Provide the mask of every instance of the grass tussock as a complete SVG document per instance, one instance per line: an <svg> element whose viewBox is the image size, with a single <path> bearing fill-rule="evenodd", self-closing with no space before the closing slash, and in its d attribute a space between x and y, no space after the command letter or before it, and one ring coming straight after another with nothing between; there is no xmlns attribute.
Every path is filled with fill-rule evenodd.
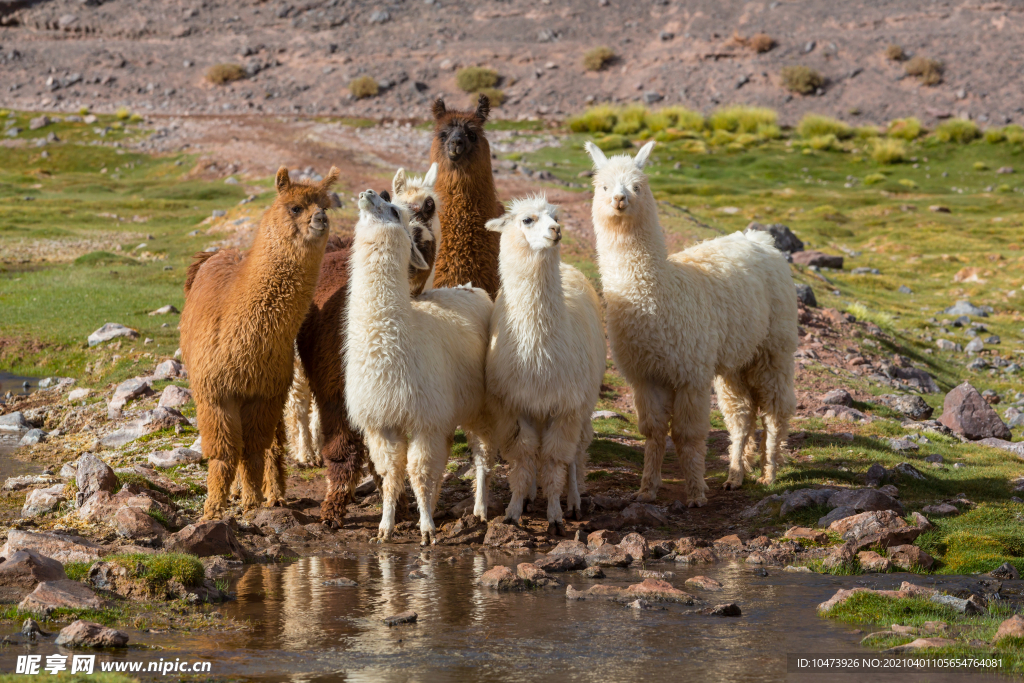
<svg viewBox="0 0 1024 683"><path fill-rule="evenodd" d="M780 73L784 87L789 91L805 95L811 94L815 92L824 85L824 80L819 72L809 67L802 65L785 66Z"/></svg>
<svg viewBox="0 0 1024 683"><path fill-rule="evenodd" d="M774 38L762 32L760 32L753 35L748 38L744 38L737 36L735 38L738 43L750 49L756 53L766 53L773 49L777 44Z"/></svg>
<svg viewBox="0 0 1024 683"><path fill-rule="evenodd" d="M672 106L652 111L639 104L633 104L621 107L605 104L590 108L578 115L569 118L567 124L574 133L611 133L621 136L638 136L642 134L662 134L659 139L666 141L686 137L690 134L702 132L705 124L703 115L680 106Z"/></svg>
<svg viewBox="0 0 1024 683"><path fill-rule="evenodd" d="M485 88L493 88L498 84L499 76L497 72L491 69L473 66L464 68L459 70L456 75L456 83L459 88L465 92L472 93L478 92Z"/></svg>
<svg viewBox="0 0 1024 683"><path fill-rule="evenodd" d="M617 58L616 53L611 49L605 46L599 46L586 51L583 56L583 65L586 70L596 72L602 70Z"/></svg>
<svg viewBox="0 0 1024 683"><path fill-rule="evenodd" d="M943 63L939 61L921 56L916 56L907 62L905 68L906 73L911 76L918 77L923 85L929 86L933 86L941 83L944 69Z"/></svg>
<svg viewBox="0 0 1024 683"><path fill-rule="evenodd" d="M357 99L361 99L373 97L379 93L379 86L376 80L372 76L364 75L353 79L349 84L349 90L353 97Z"/></svg>
<svg viewBox="0 0 1024 683"><path fill-rule="evenodd" d="M777 115L775 111L768 108L739 105L718 109L708 118L708 125L714 131L720 130L732 133L748 133L757 134L763 131L770 131L777 128Z"/></svg>
<svg viewBox="0 0 1024 683"><path fill-rule="evenodd" d="M915 543L923 549L942 561L942 565L938 572L948 574L968 574L989 572L1008 561L1020 570L1024 570L1024 504L1012 503L982 503L973 509L955 517L939 519L935 521L936 528L922 535Z"/></svg>
<svg viewBox="0 0 1024 683"><path fill-rule="evenodd" d="M903 162L906 158L908 153L905 141L897 138L880 138L873 141L871 148L871 156L873 160L880 164L889 165Z"/></svg>
<svg viewBox="0 0 1024 683"><path fill-rule="evenodd" d="M889 137L898 138L909 141L917 139L921 134L923 130L920 120L915 117L909 117L907 118L895 119L889 123L887 133Z"/></svg>
<svg viewBox="0 0 1024 683"><path fill-rule="evenodd" d="M901 46L897 44L891 44L887 46L885 53L886 57L891 61L902 62L906 57L905 52Z"/></svg>
<svg viewBox="0 0 1024 683"><path fill-rule="evenodd" d="M977 125L973 122L969 120L957 118L953 118L942 122L935 128L935 137L939 142L966 144L980 137L981 133Z"/></svg>
<svg viewBox="0 0 1024 683"><path fill-rule="evenodd" d="M132 553L128 554L117 554L104 557L104 561L129 569L129 578L142 580L154 588L164 587L170 580L176 580L186 586L201 585L205 577L205 570L199 559L192 555L180 553L141 554Z"/></svg>
<svg viewBox="0 0 1024 683"><path fill-rule="evenodd" d="M848 139L854 136L853 128L841 121L826 116L807 114L801 120L797 127L798 134L805 139L821 136L831 135L838 139Z"/></svg>
<svg viewBox="0 0 1024 683"><path fill-rule="evenodd" d="M221 85L243 79L247 77L245 70L241 65L233 63L214 64L207 70L205 76L207 81L216 85Z"/></svg>

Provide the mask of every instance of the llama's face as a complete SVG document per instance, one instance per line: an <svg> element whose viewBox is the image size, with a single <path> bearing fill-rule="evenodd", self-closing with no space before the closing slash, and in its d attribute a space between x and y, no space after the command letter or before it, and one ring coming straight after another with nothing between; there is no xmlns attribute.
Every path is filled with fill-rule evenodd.
<svg viewBox="0 0 1024 683"><path fill-rule="evenodd" d="M275 215L277 226L285 226L293 240L300 242L316 242L325 240L329 232L329 221L326 211L331 208L329 189L337 179L339 172L334 166L324 180L316 184L292 183L286 170L283 166L278 172L275 183L278 195L271 209Z"/></svg>
<svg viewBox="0 0 1024 683"><path fill-rule="evenodd" d="M609 159L592 143L587 142L585 147L593 159L596 171L593 181L594 187L594 209L599 215L619 217L627 216L636 209L642 196L649 193L647 176L642 169L646 163L654 143L650 142L632 159L625 155L618 155Z"/></svg>
<svg viewBox="0 0 1024 683"><path fill-rule="evenodd" d="M434 103L433 110L435 118L435 143L447 161L456 165L474 158L480 149L484 149L485 142L483 129L489 112L489 101L486 96L480 95L477 109L470 112L447 110L443 101L439 99Z"/></svg>
<svg viewBox="0 0 1024 683"><path fill-rule="evenodd" d="M540 252L554 247L560 243L562 236L561 227L558 221L558 207L548 203L544 196L536 196L514 201L506 214L485 224L488 230L522 236L522 242L535 252Z"/></svg>
<svg viewBox="0 0 1024 683"><path fill-rule="evenodd" d="M390 195L385 191L379 194L368 188L359 195L358 205L360 210L360 219L356 229L368 228L378 230L388 230L401 229L408 239L410 254L410 265L418 270L429 268L413 237L409 214L404 208L390 202Z"/></svg>

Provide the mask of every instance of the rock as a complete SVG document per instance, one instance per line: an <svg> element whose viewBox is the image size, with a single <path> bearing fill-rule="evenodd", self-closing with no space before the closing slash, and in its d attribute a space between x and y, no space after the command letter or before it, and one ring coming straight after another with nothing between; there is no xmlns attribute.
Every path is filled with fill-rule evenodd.
<svg viewBox="0 0 1024 683"><path fill-rule="evenodd" d="M719 538L714 541L714 546L721 546L729 549L740 550L743 548L743 542L737 534L731 534Z"/></svg>
<svg viewBox="0 0 1024 683"><path fill-rule="evenodd" d="M417 613L413 611L407 611L399 614L384 618L383 622L390 627L405 623L415 623L418 617Z"/></svg>
<svg viewBox="0 0 1024 683"><path fill-rule="evenodd" d="M137 339L139 335L137 331L117 323L107 323L88 336L88 343L90 347L109 341L118 337L126 337L129 339Z"/></svg>
<svg viewBox="0 0 1024 683"><path fill-rule="evenodd" d="M912 367L892 367L890 370L891 376L902 381L909 386L918 388L923 393L939 393L939 388L933 377L926 371Z"/></svg>
<svg viewBox="0 0 1024 683"><path fill-rule="evenodd" d="M739 515L741 519L750 519L762 515L770 515L775 516L781 508L781 506L784 502L784 497L777 494L772 494L767 496L754 505L741 511Z"/></svg>
<svg viewBox="0 0 1024 683"><path fill-rule="evenodd" d="M488 527L470 512L464 515L454 522L444 524L438 536L439 542L444 545L479 543L483 542Z"/></svg>
<svg viewBox="0 0 1024 683"><path fill-rule="evenodd" d="M27 431L32 429L32 425L27 421L22 412L17 411L4 415L0 415L0 431Z"/></svg>
<svg viewBox="0 0 1024 683"><path fill-rule="evenodd" d="M650 601L675 602L686 604L693 604L694 600L693 596L672 586L664 580L648 578L640 583L629 586L625 591L632 597L641 597Z"/></svg>
<svg viewBox="0 0 1024 683"><path fill-rule="evenodd" d="M598 579L605 578L605 574L601 568L597 566L592 566L582 571L582 575L587 578Z"/></svg>
<svg viewBox="0 0 1024 683"><path fill-rule="evenodd" d="M609 544L605 544L589 552L584 558L587 566L612 567L625 567L632 563L633 559L631 555L618 546Z"/></svg>
<svg viewBox="0 0 1024 683"><path fill-rule="evenodd" d="M560 583L557 578L552 576L535 564L531 563L521 563L517 565L517 575L525 584L528 588L539 587L558 587Z"/></svg>
<svg viewBox="0 0 1024 683"><path fill-rule="evenodd" d="M716 592L724 589L723 585L716 580L709 577L699 575L694 577L689 578L685 581L685 585L700 588L704 590Z"/></svg>
<svg viewBox="0 0 1024 683"><path fill-rule="evenodd" d="M780 516L784 517L792 512L812 507L825 506L835 493L835 489L799 489L785 496L779 512Z"/></svg>
<svg viewBox="0 0 1024 683"><path fill-rule="evenodd" d="M115 473L106 463L96 456L90 453L86 453L79 459L76 474L76 480L79 491L86 500L98 491L114 492L118 485L118 481Z"/></svg>
<svg viewBox="0 0 1024 683"><path fill-rule="evenodd" d="M40 582L31 594L25 597L18 606L19 611L45 615L58 608L77 609L102 609L107 604L90 589L80 582L68 579Z"/></svg>
<svg viewBox="0 0 1024 683"><path fill-rule="evenodd" d="M857 512L863 512L881 510L892 510L901 515L905 514L902 506L899 501L878 489L866 488L864 489L856 489L842 490L835 493L828 499L827 505L832 508L840 508L844 507L851 508Z"/></svg>
<svg viewBox="0 0 1024 683"><path fill-rule="evenodd" d="M893 468L892 473L908 478L918 480L924 480L927 478L922 473L909 463L903 462L905 463L900 463Z"/></svg>
<svg viewBox="0 0 1024 683"><path fill-rule="evenodd" d="M926 515L936 517L946 517L959 515L960 512L958 508L951 504L947 503L941 503L941 504L925 506L922 508L922 512Z"/></svg>
<svg viewBox="0 0 1024 683"><path fill-rule="evenodd" d="M800 566L792 565L788 565L783 568L783 571L795 573L813 573L809 567L801 565Z"/></svg>
<svg viewBox="0 0 1024 683"><path fill-rule="evenodd" d="M774 240L776 248L780 251L786 253L791 253L803 251L804 247L804 243L793 233L789 227L783 224L772 224L764 225L755 221L748 224L744 232L758 231L770 233Z"/></svg>
<svg viewBox="0 0 1024 683"><path fill-rule="evenodd" d="M919 445L913 441L903 438L891 438L888 440L890 448L894 451L899 452L915 451L919 449Z"/></svg>
<svg viewBox="0 0 1024 683"><path fill-rule="evenodd" d="M113 525L118 535L122 537L134 539L161 537L167 533L166 528L150 515L136 507L123 506L114 514Z"/></svg>
<svg viewBox="0 0 1024 683"><path fill-rule="evenodd" d="M535 562L536 566L544 571L552 573L559 573L569 571L582 569L586 567L587 563L585 559L582 555L574 554L567 554L553 555L549 554L536 560Z"/></svg>
<svg viewBox="0 0 1024 683"><path fill-rule="evenodd" d="M168 359L157 365L154 371L154 378L158 380L162 380L185 377L187 374L182 364L176 360Z"/></svg>
<svg viewBox="0 0 1024 683"><path fill-rule="evenodd" d="M1024 442L1013 442L997 438L985 438L978 441L978 444L1010 452L1019 458L1024 459Z"/></svg>
<svg viewBox="0 0 1024 683"><path fill-rule="evenodd" d="M22 517L33 517L45 514L54 510L63 502L67 500L63 493L64 489L64 484L58 484L48 488L34 490L29 493L22 508Z"/></svg>
<svg viewBox="0 0 1024 683"><path fill-rule="evenodd" d="M834 522L840 520L856 515L858 512L851 507L842 506L834 509L824 516L820 518L816 523L818 527L827 528Z"/></svg>
<svg viewBox="0 0 1024 683"><path fill-rule="evenodd" d="M149 316L154 316L172 314L178 314L180 313L176 307L172 305L168 304L148 313Z"/></svg>
<svg viewBox="0 0 1024 683"><path fill-rule="evenodd" d="M960 300L950 307L939 312L943 315L959 316L963 315L975 317L988 317L988 311L982 308L973 305L967 300Z"/></svg>
<svg viewBox="0 0 1024 683"><path fill-rule="evenodd" d="M796 283L795 288L798 301L808 307L817 309L818 305L813 289L809 285L801 283Z"/></svg>
<svg viewBox="0 0 1024 683"><path fill-rule="evenodd" d="M596 508L600 509L616 511L621 511L630 504L627 499L597 494L592 497L593 502Z"/></svg>
<svg viewBox="0 0 1024 683"><path fill-rule="evenodd" d="M922 420L929 419L933 413L933 408L926 403L920 396L914 395L887 395L880 398L883 403L901 414L914 420Z"/></svg>
<svg viewBox="0 0 1024 683"><path fill-rule="evenodd" d="M484 587L502 591L516 591L523 590L525 586L523 579L519 578L509 567L502 565L497 565L481 575L477 581L478 584Z"/></svg>
<svg viewBox="0 0 1024 683"><path fill-rule="evenodd" d="M954 352L961 352L963 349L961 345L946 339L938 339L935 346L940 350Z"/></svg>
<svg viewBox="0 0 1024 683"><path fill-rule="evenodd" d="M58 483L58 480L48 475L21 475L23 476L11 477L5 480L3 487L3 491L17 491L41 485L46 486Z"/></svg>
<svg viewBox="0 0 1024 683"><path fill-rule="evenodd" d="M876 268L866 267L858 267L851 270L851 274L860 275L880 275L880 270Z"/></svg>
<svg viewBox="0 0 1024 683"><path fill-rule="evenodd" d="M741 608L735 603L726 603L698 610L697 614L725 617L738 617L742 616Z"/></svg>
<svg viewBox="0 0 1024 683"><path fill-rule="evenodd" d="M977 353L981 351L985 348L984 343L980 337L976 337L968 343L964 349L967 353Z"/></svg>
<svg viewBox="0 0 1024 683"><path fill-rule="evenodd" d="M621 542L621 537L617 532L605 529L592 532L587 536L587 549L595 549L601 546L609 543L615 545ZM558 545L563 545L566 541Z"/></svg>
<svg viewBox="0 0 1024 683"><path fill-rule="evenodd" d="M871 465L866 473L865 478L866 483L870 486L877 486L882 484L887 478L888 474L884 467L879 463L875 463Z"/></svg>
<svg viewBox="0 0 1024 683"><path fill-rule="evenodd" d="M913 290L911 290L908 286L904 285L900 285L897 290L899 293L908 295L913 294Z"/></svg>
<svg viewBox="0 0 1024 683"><path fill-rule="evenodd" d="M33 550L27 549L12 552L0 561L0 586L21 588L32 590L39 582L63 580L67 578L63 565L58 561L40 554Z"/></svg>
<svg viewBox="0 0 1024 683"><path fill-rule="evenodd" d="M794 540L799 540L804 539L816 543L823 543L827 542L829 537L825 532L803 527L792 527L785 533L784 538Z"/></svg>
<svg viewBox="0 0 1024 683"><path fill-rule="evenodd" d="M840 256L829 255L819 251L803 251L792 254L793 263L806 266L826 267L841 270L843 267L844 258Z"/></svg>
<svg viewBox="0 0 1024 683"><path fill-rule="evenodd" d="M922 530L922 532L933 529L934 527L920 512L913 512L910 516L914 522L914 526Z"/></svg>
<svg viewBox="0 0 1024 683"><path fill-rule="evenodd" d="M1011 432L996 412L970 383L964 382L949 392L945 397L942 416L939 418L939 422L957 434L971 440L979 440L987 438L994 438L1007 440L1011 439Z"/></svg>
<svg viewBox="0 0 1024 683"><path fill-rule="evenodd" d="M79 647L92 647L99 648L126 647L130 636L126 633L91 622L79 620L62 629L56 639L55 644L60 647L74 648Z"/></svg>
<svg viewBox="0 0 1024 683"><path fill-rule="evenodd" d="M36 428L32 428L19 440L19 446L23 447L37 444L45 441L47 435L43 430Z"/></svg>
<svg viewBox="0 0 1024 683"><path fill-rule="evenodd" d="M78 536L52 532L37 533L13 529L8 532L7 542L0 551L0 556L9 558L16 552L20 550L31 550L45 557L51 558L63 564L70 562L92 562L98 559L104 550L101 546Z"/></svg>
<svg viewBox="0 0 1024 683"><path fill-rule="evenodd" d="M998 174L1013 174L1015 169L1011 166L1003 166L998 168L996 172Z"/></svg>
<svg viewBox="0 0 1024 683"><path fill-rule="evenodd" d="M270 530L278 534L297 527L301 527L314 522L313 518L299 512L286 508L276 507L262 509L258 512L253 520L254 525L265 530Z"/></svg>
<svg viewBox="0 0 1024 683"><path fill-rule="evenodd" d="M627 418L619 413L613 411L603 410L591 412L591 420L608 419L616 419L628 422Z"/></svg>
<svg viewBox="0 0 1024 683"><path fill-rule="evenodd" d="M586 555L589 551L588 545L576 540L564 540L548 553L549 556L566 555L576 555L581 557ZM593 536L600 532L594 532Z"/></svg>
<svg viewBox="0 0 1024 683"><path fill-rule="evenodd" d="M622 509L621 514L622 519L626 521L627 524L640 525L651 527L668 526L669 522L666 516L655 506L650 504L638 502L635 502Z"/></svg>
<svg viewBox="0 0 1024 683"><path fill-rule="evenodd" d="M242 567L242 563L217 556L203 558L201 561L204 567L205 575L208 579L217 579L222 577L237 569Z"/></svg>
<svg viewBox="0 0 1024 683"><path fill-rule="evenodd" d="M355 581L345 577L335 577L335 578L324 581L322 585L334 587L354 587L359 584Z"/></svg>
<svg viewBox="0 0 1024 683"><path fill-rule="evenodd" d="M494 547L506 545L515 541L523 541L529 539L529 534L520 528L515 526L498 521L492 521L489 525L484 540L484 545Z"/></svg>
<svg viewBox="0 0 1024 683"><path fill-rule="evenodd" d="M888 572L892 566L890 560L873 551L862 551L856 554L858 561L863 569L867 572L876 572L881 573Z"/></svg>
<svg viewBox="0 0 1024 683"><path fill-rule="evenodd" d="M1014 565L1008 562L1005 562L988 575L1001 580L1018 580L1020 576L1018 571Z"/></svg>
<svg viewBox="0 0 1024 683"><path fill-rule="evenodd" d="M201 462L202 457L201 454L187 448L179 447L169 451L162 451L151 453L148 457L149 464L156 467L167 468Z"/></svg>
<svg viewBox="0 0 1024 683"><path fill-rule="evenodd" d="M1024 617L1018 614L1002 621L993 639L993 643L998 643L1001 639L1009 637L1019 639L1024 638Z"/></svg>
<svg viewBox="0 0 1024 683"><path fill-rule="evenodd" d="M698 564L708 564L716 562L717 558L712 549L704 547L695 549L689 553L677 555L675 559L676 563L693 565Z"/></svg>
<svg viewBox="0 0 1024 683"><path fill-rule="evenodd" d="M829 392L820 398L820 403L828 405L835 405L852 406L853 400L852 396L845 389L836 389Z"/></svg>
<svg viewBox="0 0 1024 683"><path fill-rule="evenodd" d="M631 533L626 535L618 545L622 550L631 555L634 561L641 561L648 558L651 554L646 539L641 535L637 533Z"/></svg>
<svg viewBox="0 0 1024 683"><path fill-rule="evenodd" d="M931 454L925 457L925 461L931 463L941 463L945 461L942 455L936 454Z"/></svg>
<svg viewBox="0 0 1024 683"><path fill-rule="evenodd" d="M900 653L924 649L948 647L956 645L956 641L945 638L931 637L929 638L918 638L911 642L906 644L893 647L883 651L883 653Z"/></svg>
<svg viewBox="0 0 1024 683"><path fill-rule="evenodd" d="M191 423L174 408L158 407L154 410L143 412L139 418L130 422L122 428L105 436L99 440L100 445L106 448L114 448L125 445L147 434L160 429L171 428L178 425L187 426Z"/></svg>
<svg viewBox="0 0 1024 683"><path fill-rule="evenodd" d="M651 105L656 103L664 99L664 96L660 93L656 91L647 91L643 93L643 100L645 104Z"/></svg>
<svg viewBox="0 0 1024 683"><path fill-rule="evenodd" d="M908 544L904 545L894 546L887 549L888 555L893 564L902 569L908 571L919 568L925 571L930 571L934 565L935 561L930 555L917 546Z"/></svg>
<svg viewBox="0 0 1024 683"><path fill-rule="evenodd" d="M149 379L138 378L134 378L122 382L116 389L108 405L108 413L113 417L119 416L122 408L126 405L128 401L141 397L152 395L154 393L151 388Z"/></svg>
<svg viewBox="0 0 1024 683"><path fill-rule="evenodd" d="M961 598L950 595L933 595L929 598L932 602L946 606L962 614L984 614L987 610L980 604L971 598Z"/></svg>
<svg viewBox="0 0 1024 683"><path fill-rule="evenodd" d="M221 521L208 521L187 526L167 539L164 545L167 550L190 553L199 557L206 557L216 555L232 555L237 559L245 561L246 553L238 542L230 525Z"/></svg>
<svg viewBox="0 0 1024 683"><path fill-rule="evenodd" d="M834 522L829 526L829 530L841 535L844 540L853 545L854 551L877 545L887 548L900 545L911 544L921 532L920 528L908 526L898 513L890 510L864 512L854 516Z"/></svg>

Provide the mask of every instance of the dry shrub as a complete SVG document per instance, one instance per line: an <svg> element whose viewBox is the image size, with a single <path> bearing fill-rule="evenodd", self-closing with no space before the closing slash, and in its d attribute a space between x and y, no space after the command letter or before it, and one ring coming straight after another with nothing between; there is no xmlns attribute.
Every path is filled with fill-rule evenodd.
<svg viewBox="0 0 1024 683"><path fill-rule="evenodd" d="M459 88L466 92L473 93L478 92L485 88L493 88L497 85L499 78L498 72L482 67L467 67L458 71L456 78L456 82Z"/></svg>
<svg viewBox="0 0 1024 683"><path fill-rule="evenodd" d="M905 53L902 47L896 44L890 44L886 49L885 53L887 58L892 61L903 61L905 58Z"/></svg>
<svg viewBox="0 0 1024 683"><path fill-rule="evenodd" d="M871 152L872 159L881 164L894 164L903 162L907 155L907 149L906 144L902 139L894 138L879 138L873 141Z"/></svg>
<svg viewBox="0 0 1024 683"><path fill-rule="evenodd" d="M379 92L379 85L373 77L366 75L353 79L349 84L349 89L352 95L357 99L367 98L376 96Z"/></svg>
<svg viewBox="0 0 1024 683"><path fill-rule="evenodd" d="M942 77L944 66L940 61L920 56L911 59L905 66L905 70L908 75L919 77L922 84L929 86L936 85L942 81Z"/></svg>
<svg viewBox="0 0 1024 683"><path fill-rule="evenodd" d="M952 142L962 144L968 143L976 139L981 136L981 132L976 124L969 120L956 118L952 118L942 122L935 128L935 137L941 142L947 143Z"/></svg>
<svg viewBox="0 0 1024 683"><path fill-rule="evenodd" d="M915 117L907 117L909 118L896 119L892 120L889 124L887 133L890 137L899 138L910 141L915 139L921 135L922 131L922 126L920 120Z"/></svg>
<svg viewBox="0 0 1024 683"><path fill-rule="evenodd" d="M591 49L586 52L583 57L583 64L585 69L589 71L599 71L605 68L609 64L617 58L616 52L605 46L600 46Z"/></svg>
<svg viewBox="0 0 1024 683"><path fill-rule="evenodd" d="M808 139L819 136L832 135L841 140L853 137L854 131L850 126L839 120L824 116L812 114L806 114L797 126L797 131L801 138Z"/></svg>
<svg viewBox="0 0 1024 683"><path fill-rule="evenodd" d="M232 63L215 64L209 68L206 73L206 79L211 83L218 85L244 79L247 75L244 69L241 65Z"/></svg>
<svg viewBox="0 0 1024 683"><path fill-rule="evenodd" d="M817 89L823 87L824 81L819 72L809 67L800 65L783 67L781 74L784 86L789 90L803 95L814 93Z"/></svg>
<svg viewBox="0 0 1024 683"><path fill-rule="evenodd" d="M764 33L757 33L746 40L746 45L751 49L757 53L764 53L769 51L776 45L776 41L770 36Z"/></svg>

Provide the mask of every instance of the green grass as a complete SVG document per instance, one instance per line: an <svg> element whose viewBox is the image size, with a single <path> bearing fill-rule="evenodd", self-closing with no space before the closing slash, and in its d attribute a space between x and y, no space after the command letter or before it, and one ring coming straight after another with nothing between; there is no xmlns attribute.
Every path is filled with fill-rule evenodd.
<svg viewBox="0 0 1024 683"><path fill-rule="evenodd" d="M92 565L92 562L69 562L64 564L64 569L67 576L70 580L81 581L87 577Z"/></svg>
<svg viewBox="0 0 1024 683"><path fill-rule="evenodd" d="M117 554L104 557L104 561L129 569L129 578L145 581L152 588L163 588L170 580L176 580L187 586L201 585L205 577L205 571L201 562L195 556L182 553L166 552L154 554Z"/></svg>

